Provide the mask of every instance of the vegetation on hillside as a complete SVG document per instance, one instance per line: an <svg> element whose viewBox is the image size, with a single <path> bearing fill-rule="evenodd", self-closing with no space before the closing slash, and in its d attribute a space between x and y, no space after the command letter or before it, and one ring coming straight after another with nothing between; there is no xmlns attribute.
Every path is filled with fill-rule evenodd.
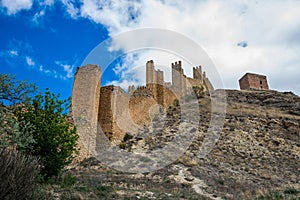
<svg viewBox="0 0 300 200"><path fill-rule="evenodd" d="M163 121L163 116L154 118L152 127L146 127L139 137L127 133L121 145L122 151L135 152L148 151L164 147L178 132L177 126L184 124L180 114L180 102L192 99L196 96L199 101L200 121L198 130L194 130L196 135L186 153L173 163L157 171L141 174L134 174L117 171L104 165L100 162L93 158L86 159L69 170L64 170L65 166L71 162L77 150L75 145L78 138L75 127L73 127L67 117L70 100L60 100L59 96L52 93L48 90L38 93L34 85L21 81L16 81L13 76L0 74L0 199L131 199L225 199L278 200L291 199L296 200L300 199L299 176L299 153L300 97L289 93L282 93L274 91L227 91L227 111L224 126L219 139L212 151L204 158L197 157L201 145L210 122L211 103L209 97L205 95L201 88L193 88L195 95L175 100L173 105L167 111L167 121Z"/></svg>
<svg viewBox="0 0 300 200"><path fill-rule="evenodd" d="M75 153L77 152L76 143L78 136L76 132L76 128L71 126L70 122L67 119L67 111L70 106L70 100L59 100L59 96L52 93L47 89L46 89L45 93L36 95L32 100L25 104L25 106L19 106L16 115L18 120L27 122L34 126L30 127L21 127L26 132L31 132L34 141L35 141L31 148L25 149L25 153L39 157L42 164L41 173L47 180L53 176L57 176L64 167L71 163Z"/></svg>
<svg viewBox="0 0 300 200"><path fill-rule="evenodd" d="M28 83L27 81L16 81L14 76L7 74L0 74L0 177L1 181L0 188L1 192L0 199L33 199L33 191L36 191L37 181L47 180L62 173L63 168L71 163L74 156L78 151L76 144L78 137L76 130L67 119L67 116L70 105L70 99L66 100L60 100L58 95L51 93L47 88L45 92L38 93L36 85Z"/></svg>

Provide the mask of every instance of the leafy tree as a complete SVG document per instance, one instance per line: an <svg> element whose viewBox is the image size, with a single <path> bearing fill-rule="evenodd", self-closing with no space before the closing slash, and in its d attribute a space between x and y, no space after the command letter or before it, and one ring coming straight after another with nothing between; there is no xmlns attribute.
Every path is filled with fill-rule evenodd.
<svg viewBox="0 0 300 200"><path fill-rule="evenodd" d="M45 178L49 178L54 175L58 175L61 170L72 161L74 154L79 151L76 147L76 142L78 138L75 127L73 127L67 119L67 115L70 104L70 99L64 101L59 100L59 96L52 93L47 89L44 94L40 94L35 96L37 87L33 84L31 84L26 81L21 81L15 80L15 76L7 74L0 74L0 149L4 149L8 147L23 151L23 153L39 157L39 159L42 164L41 173Z"/></svg>
<svg viewBox="0 0 300 200"><path fill-rule="evenodd" d="M32 199L33 195L37 188L37 182L39 171L39 162L37 158L23 154L25 149L31 149L35 141L34 140L31 133L33 127L30 123L23 120L18 121L14 113L18 108L17 104L22 102L28 100L29 96L33 94L36 89L35 85L20 81L16 81L14 76L7 74L0 74L0 181L0 199Z"/></svg>
<svg viewBox="0 0 300 200"><path fill-rule="evenodd" d="M35 142L32 149L28 149L29 154L39 157L42 164L41 172L45 179L48 179L53 176L57 176L64 167L72 162L74 154L78 152L76 145L78 137L75 127L73 127L67 119L67 115L70 104L70 99L66 100L59 100L59 95L52 94L47 88L44 94L36 95L29 104L26 104L25 108L20 107L18 113L17 111L18 120L28 122L34 126L32 135Z"/></svg>
<svg viewBox="0 0 300 200"><path fill-rule="evenodd" d="M31 148L34 141L31 134L32 126L29 122L23 121L18 121L14 115L14 112L17 108L17 104L29 100L30 96L34 94L37 88L35 84L30 84L26 81L19 81L15 80L15 76L8 74L0 74L0 148L14 147L19 150Z"/></svg>
<svg viewBox="0 0 300 200"><path fill-rule="evenodd" d="M0 148L3 149L10 147L17 148L15 149L20 150L31 149L35 141L34 140L32 136L32 131L33 127L30 123L23 120L21 121L17 121L17 120L12 111L12 110L2 105L0 105Z"/></svg>
<svg viewBox="0 0 300 200"><path fill-rule="evenodd" d="M23 81L15 80L15 76L8 74L0 74L0 103L10 105L20 103L29 100L30 96L36 92L37 88L36 84L31 84L26 81Z"/></svg>

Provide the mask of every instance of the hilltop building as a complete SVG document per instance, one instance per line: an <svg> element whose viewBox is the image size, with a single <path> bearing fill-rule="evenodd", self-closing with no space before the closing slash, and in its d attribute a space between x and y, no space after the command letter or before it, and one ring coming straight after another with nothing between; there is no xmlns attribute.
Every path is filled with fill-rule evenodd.
<svg viewBox="0 0 300 200"><path fill-rule="evenodd" d="M260 90L269 90L268 81L267 83L267 78L266 76L252 73L246 73L239 81L240 89L243 90L249 90L253 89Z"/></svg>

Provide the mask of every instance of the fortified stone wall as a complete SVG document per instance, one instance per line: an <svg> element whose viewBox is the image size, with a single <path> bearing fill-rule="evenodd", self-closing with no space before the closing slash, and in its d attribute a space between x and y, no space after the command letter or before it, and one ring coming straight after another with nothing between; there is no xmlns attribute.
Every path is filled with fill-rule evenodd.
<svg viewBox="0 0 300 200"><path fill-rule="evenodd" d="M72 98L72 110L73 118L77 127L77 130L80 138L79 142L83 152L86 152L83 154L92 154L96 152L97 145L95 141L98 141L97 137L99 137L98 130L97 131L98 119L97 121L98 115L99 99L100 93L99 91L100 87L101 69L96 65L87 65L77 69L75 76L73 85Z"/></svg>
<svg viewBox="0 0 300 200"><path fill-rule="evenodd" d="M108 138L111 142L116 144L120 143L126 133L123 130L122 126L125 122L124 119L128 119L128 113L129 115L128 106L129 98L128 94L123 91L120 87L111 85L107 86L101 87L99 109L98 121L101 128L103 132Z"/></svg>
<svg viewBox="0 0 300 200"><path fill-rule="evenodd" d="M113 135L111 141L116 144L120 143L123 139L125 135L126 132L130 132L129 128L128 130L128 125L131 125L128 122L130 118L129 111L129 95L120 87L118 86L114 88L112 99L113 123L113 131L112 129Z"/></svg>
<svg viewBox="0 0 300 200"><path fill-rule="evenodd" d="M109 139L112 143L117 144L121 142L127 131L132 134L136 133L139 128L149 124L152 120L153 116L159 112L157 99L155 99L153 93L145 86L140 86L130 94L131 93L126 93L123 89L117 86L112 86L107 86L101 87L99 109L106 112L99 112L98 118L100 126L103 132Z"/></svg>
<svg viewBox="0 0 300 200"><path fill-rule="evenodd" d="M100 111L98 117L98 121L101 128L104 134L111 140L113 135L113 112L111 108L112 106L112 95L114 87L115 86L104 86L106 87L101 87L100 93L99 108Z"/></svg>
<svg viewBox="0 0 300 200"><path fill-rule="evenodd" d="M150 83L154 83L156 82L155 77L155 73L154 64L153 60L151 60L147 62L146 65L146 84Z"/></svg>
<svg viewBox="0 0 300 200"><path fill-rule="evenodd" d="M202 67L200 66L196 67L194 67L193 70L193 79L195 80L199 80L199 84L203 84L203 78Z"/></svg>
<svg viewBox="0 0 300 200"><path fill-rule="evenodd" d="M133 120L135 124L136 124L141 127L145 126L150 124L155 114L157 114L159 111L159 107L157 102L154 98L153 96L147 96L135 95L137 96L133 96L130 98L129 107L131 120Z"/></svg>
<svg viewBox="0 0 300 200"><path fill-rule="evenodd" d="M81 142L88 144L87 148L89 152L94 152L98 149L104 147L101 141L107 142L108 140L112 143L117 144L122 141L126 132L134 133L142 127L151 123L154 116L159 113L161 109L173 105L174 100L179 98L185 94L187 90L193 86L198 86L202 85L207 89L214 89L208 79L202 71L201 67L197 67L193 69L194 78L190 78L184 75L184 71L181 65L181 61L172 63L172 83L165 83L163 71L155 70L153 59L146 63L146 86L140 86L136 88L133 86L129 86L127 94L122 88L115 86L108 86L100 87L101 71L99 67L95 65L89 65L79 68L75 74L72 98L72 110L76 125L78 126L78 130Z"/></svg>
<svg viewBox="0 0 300 200"><path fill-rule="evenodd" d="M163 90L164 88L164 102L163 106L166 108L171 105L173 105L174 100L177 99L178 99L178 98L172 90L168 87L164 87Z"/></svg>
<svg viewBox="0 0 300 200"><path fill-rule="evenodd" d="M212 84L208 78L206 77L203 78L204 88L206 88L206 91L213 91L214 89L214 88Z"/></svg>
<svg viewBox="0 0 300 200"><path fill-rule="evenodd" d="M181 65L181 61L170 64L172 65L172 85L173 89L177 95L177 96L181 96L183 88L183 80L184 82L183 75L183 70Z"/></svg>
<svg viewBox="0 0 300 200"><path fill-rule="evenodd" d="M201 85L200 80L196 79L195 79L188 77L187 79L189 83L189 85L190 87L197 86Z"/></svg>

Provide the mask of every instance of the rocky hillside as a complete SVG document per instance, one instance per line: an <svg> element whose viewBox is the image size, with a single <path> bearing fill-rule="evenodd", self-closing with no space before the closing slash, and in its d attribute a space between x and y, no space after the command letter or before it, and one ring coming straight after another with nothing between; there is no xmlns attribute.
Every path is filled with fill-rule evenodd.
<svg viewBox="0 0 300 200"><path fill-rule="evenodd" d="M274 91L245 91L227 90L227 110L223 129L215 146L205 157L199 156L199 150L206 136L206 132L209 127L211 102L209 97L199 99L200 121L198 129L189 129L188 122L181 119L181 106L170 107L165 115L157 116L151 125L132 138L128 137L120 146L122 151L147 153L162 148L169 143L178 134L178 127L182 124L181 130L187 130L195 136L186 152L174 162L157 171L146 173L139 173L135 174L116 171L105 166L95 159L87 159L70 170L80 181L74 186L73 190L79 199L203 199L255 199L261 195L261 199L300 199L300 97L289 92L285 93ZM105 195L101 189L96 189L100 185L105 191ZM167 116L167 122L162 118ZM79 189L86 186L85 190ZM149 164L153 164L150 160Z"/></svg>

